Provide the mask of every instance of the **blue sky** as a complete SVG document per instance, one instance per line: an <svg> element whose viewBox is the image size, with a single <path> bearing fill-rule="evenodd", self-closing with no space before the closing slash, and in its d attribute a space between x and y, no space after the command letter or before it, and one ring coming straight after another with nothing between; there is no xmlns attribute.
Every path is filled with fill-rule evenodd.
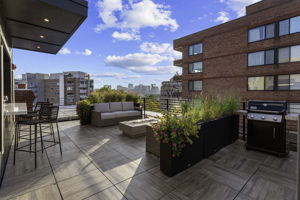
<svg viewBox="0 0 300 200"><path fill-rule="evenodd" d="M155 83L159 86L162 81L167 80L174 75L177 71L181 73L181 69L173 66L171 60L182 57L180 53L173 51L172 43L174 39L220 24L244 15L244 7L260 0L142 0L89 0L89 16L69 41L65 45L61 51L56 55L47 54L14 49L13 53L14 57L14 62L18 68L15 74L17 78L24 72L55 73L65 71L83 71L89 73L95 81L96 89L104 85L111 85L115 87L119 85L127 86L128 83L139 84L148 84Z"/></svg>

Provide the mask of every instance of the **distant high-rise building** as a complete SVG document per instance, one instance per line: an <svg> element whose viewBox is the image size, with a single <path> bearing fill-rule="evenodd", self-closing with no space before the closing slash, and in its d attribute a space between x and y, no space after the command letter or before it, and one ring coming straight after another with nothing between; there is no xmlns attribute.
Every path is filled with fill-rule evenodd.
<svg viewBox="0 0 300 200"><path fill-rule="evenodd" d="M117 90L121 90L126 91L129 89L125 87L120 85L117 85Z"/></svg>
<svg viewBox="0 0 300 200"><path fill-rule="evenodd" d="M54 104L61 105L72 105L76 104L76 102L81 100L87 97L94 88L93 80L91 80L89 74L83 72L75 71L69 71L71 72L54 73L49 75L47 74L41 74L35 73L37 74L28 73L23 75L22 78L23 81L26 81L28 89L31 89L34 93L36 97L35 101L48 101Z"/></svg>
<svg viewBox="0 0 300 200"><path fill-rule="evenodd" d="M134 88L134 85L130 83L128 85L128 89L130 89L130 90Z"/></svg>
<svg viewBox="0 0 300 200"><path fill-rule="evenodd" d="M27 73L22 75L22 80L26 81L28 90L29 89L32 90L36 98L35 97L34 103L38 101L45 101L44 94L44 80L49 79L49 74L35 73Z"/></svg>

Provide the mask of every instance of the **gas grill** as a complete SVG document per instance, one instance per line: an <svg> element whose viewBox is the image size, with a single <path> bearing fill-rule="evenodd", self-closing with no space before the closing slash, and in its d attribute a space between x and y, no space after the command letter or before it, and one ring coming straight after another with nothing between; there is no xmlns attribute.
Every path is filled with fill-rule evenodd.
<svg viewBox="0 0 300 200"><path fill-rule="evenodd" d="M286 150L286 124L285 117L287 110L287 102L283 101L264 101L252 100L248 102L247 110L248 112L247 116L248 122L248 128L247 141L246 148L256 150L262 151L280 156L280 157L285 156L288 154Z"/></svg>

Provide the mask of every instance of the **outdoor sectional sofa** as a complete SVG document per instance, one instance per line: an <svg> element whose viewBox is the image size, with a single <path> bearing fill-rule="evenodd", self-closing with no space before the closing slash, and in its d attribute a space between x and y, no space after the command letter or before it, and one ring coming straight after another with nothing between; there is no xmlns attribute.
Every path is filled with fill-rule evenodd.
<svg viewBox="0 0 300 200"><path fill-rule="evenodd" d="M92 110L91 119L91 124L97 126L101 127L108 126L117 125L119 122L132 120L142 118L142 109L140 108L134 107L134 103L132 102L111 102L109 103L98 103L94 104L94 110Z"/></svg>

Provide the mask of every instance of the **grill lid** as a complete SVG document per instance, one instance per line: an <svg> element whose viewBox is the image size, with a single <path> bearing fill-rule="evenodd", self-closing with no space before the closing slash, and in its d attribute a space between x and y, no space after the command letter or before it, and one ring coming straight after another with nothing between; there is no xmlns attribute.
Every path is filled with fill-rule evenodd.
<svg viewBox="0 0 300 200"><path fill-rule="evenodd" d="M287 108L287 102L285 101L271 101L255 100L252 100L248 101L248 109L246 109L250 112L268 113L286 114Z"/></svg>

